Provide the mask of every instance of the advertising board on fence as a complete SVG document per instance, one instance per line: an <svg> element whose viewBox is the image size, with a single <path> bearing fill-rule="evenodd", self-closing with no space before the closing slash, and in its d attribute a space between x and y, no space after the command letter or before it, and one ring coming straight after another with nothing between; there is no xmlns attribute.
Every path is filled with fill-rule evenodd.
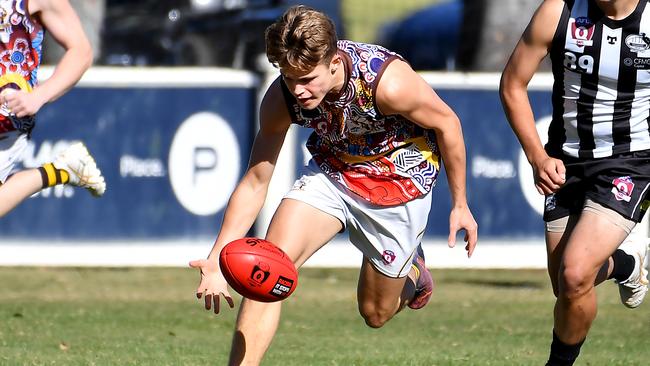
<svg viewBox="0 0 650 366"><path fill-rule="evenodd" d="M50 160L72 141L83 140L95 157L107 180L108 190L104 197L96 200L82 190L64 186L47 189L28 200L0 221L0 231L3 243L41 242L45 245L69 245L78 260L73 263L107 264L98 259L83 259L78 249L83 243L100 247L120 242L133 253L133 242L154 247L162 242L180 243L183 249L199 243L201 256L205 256L217 233L229 196L245 170L256 127L256 113L262 84L253 74L221 69L97 69L89 71L79 85L55 102L44 107L37 117L37 127L22 162L25 167L33 167ZM498 75L422 74L432 87L456 112L462 121L468 156L468 197L479 226L482 242L532 241L538 245L542 239L540 208L542 199L534 190L530 169L504 116L498 96ZM434 190L433 204L424 241L426 245L447 240L450 203L446 179L443 171ZM299 167L309 158L303 146L309 131L294 128L282 152L292 157L290 166L278 166L274 178L280 177L283 184L268 196L277 201L294 180ZM543 79L530 90L531 103L541 126L550 112L550 81ZM134 264L178 264L179 254L169 249L169 261L160 259L151 263L135 260ZM10 258L0 242L0 263L23 264L23 259L2 262L2 258ZM259 220L256 234L263 235L265 222ZM332 249L339 257L342 244ZM328 251L321 258L331 256Z"/></svg>
<svg viewBox="0 0 650 366"><path fill-rule="evenodd" d="M37 116L37 126L21 163L26 167L34 167L51 160L71 142L77 140L83 141L94 156L107 181L107 193L100 199L95 199L82 190L67 186L59 186L45 190L23 203L0 221L0 231L3 238L29 239L98 239L105 240L124 239L133 240L148 239L214 237L230 194L243 173L252 141L258 81L249 73L218 70L188 71L152 69L129 72L118 70L103 74L98 70L90 70L88 77L57 101L44 107Z"/></svg>

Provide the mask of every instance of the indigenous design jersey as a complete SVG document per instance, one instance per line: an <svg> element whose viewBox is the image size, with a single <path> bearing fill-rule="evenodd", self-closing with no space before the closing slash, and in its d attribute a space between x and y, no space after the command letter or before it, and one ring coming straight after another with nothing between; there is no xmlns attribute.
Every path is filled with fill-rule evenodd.
<svg viewBox="0 0 650 366"><path fill-rule="evenodd" d="M387 65L399 56L379 46L340 40L338 44L339 54L343 57L346 74L346 85L339 98L333 101L324 100L314 111L301 108L282 80L281 84L292 120L296 124L314 129L307 142L307 147L315 161L326 174L355 194L376 205L385 206L399 205L414 199L430 191L435 184L440 165L439 153L434 132L420 127L399 115L382 115L376 106L375 95L378 82Z"/></svg>
<svg viewBox="0 0 650 366"><path fill-rule="evenodd" d="M27 0L0 0L0 92L10 89L31 91L37 82L37 72L41 57L41 48L44 33L42 25L34 19L30 17L27 11ZM9 112L3 105L0 109L0 135L17 129L8 117Z"/></svg>
<svg viewBox="0 0 650 366"><path fill-rule="evenodd" d="M554 113L549 133L549 141L545 148L551 156L560 157L564 155L581 158L600 158L622 153L650 149L649 117L650 105L650 7L647 0L641 0L632 14L622 20L613 20L605 16L593 0L565 0L565 7L554 38L551 54L554 75L553 100Z"/></svg>

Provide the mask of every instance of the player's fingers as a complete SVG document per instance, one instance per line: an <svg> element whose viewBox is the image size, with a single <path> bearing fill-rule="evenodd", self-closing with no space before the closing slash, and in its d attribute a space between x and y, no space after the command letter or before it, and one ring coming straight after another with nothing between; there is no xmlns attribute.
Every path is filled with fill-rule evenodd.
<svg viewBox="0 0 650 366"><path fill-rule="evenodd" d="M467 257L470 258L474 252L474 248L476 248L476 243L478 240L478 227L474 227L470 229L466 232L465 238L465 242L468 244L465 246L465 250L467 250Z"/></svg>
<svg viewBox="0 0 650 366"><path fill-rule="evenodd" d="M211 308L212 303L213 299L213 295L209 293L206 293L204 298L205 308L206 310L210 310Z"/></svg>
<svg viewBox="0 0 650 366"><path fill-rule="evenodd" d="M213 298L214 312L215 314L219 314L220 308L220 296L218 295L214 295Z"/></svg>
<svg viewBox="0 0 650 366"><path fill-rule="evenodd" d="M566 180L566 169L562 161L558 160L556 164L556 168L557 172L560 176L563 182L563 184Z"/></svg>
<svg viewBox="0 0 650 366"><path fill-rule="evenodd" d="M232 298L229 294L224 294L224 297L228 303L230 308L234 308L234 302Z"/></svg>
<svg viewBox="0 0 650 366"><path fill-rule="evenodd" d="M562 184L563 186L565 179L565 175L558 170L559 166L554 162L552 166L547 166L545 169L545 174L540 177L546 182L549 187L555 190L559 189Z"/></svg>
<svg viewBox="0 0 650 366"><path fill-rule="evenodd" d="M540 180L536 184L536 186L541 195L547 195L554 192L553 191L545 182L544 182Z"/></svg>
<svg viewBox="0 0 650 366"><path fill-rule="evenodd" d="M202 261L204 260L193 260L189 262L189 266L192 268L201 268L202 266Z"/></svg>
<svg viewBox="0 0 650 366"><path fill-rule="evenodd" d="M468 258L472 256L475 249L478 238L477 239L477 234L478 233L474 232L473 233L469 233L468 232L466 249L468 253Z"/></svg>
<svg viewBox="0 0 650 366"><path fill-rule="evenodd" d="M456 235L457 231L455 229L451 229L453 230L450 230L450 233L448 237L448 246L451 248L455 247L456 243Z"/></svg>

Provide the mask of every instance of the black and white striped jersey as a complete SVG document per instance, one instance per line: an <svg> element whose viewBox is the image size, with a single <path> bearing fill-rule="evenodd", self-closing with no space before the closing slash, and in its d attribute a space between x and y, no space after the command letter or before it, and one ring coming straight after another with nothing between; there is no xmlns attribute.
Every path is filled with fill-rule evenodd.
<svg viewBox="0 0 650 366"><path fill-rule="evenodd" d="M553 98L553 116L546 150L552 156L559 157L563 155L582 158L600 158L622 153L650 149L650 7L647 0L641 0L632 14L622 20L613 20L605 16L594 0L565 0L565 5L550 52L554 77Z"/></svg>

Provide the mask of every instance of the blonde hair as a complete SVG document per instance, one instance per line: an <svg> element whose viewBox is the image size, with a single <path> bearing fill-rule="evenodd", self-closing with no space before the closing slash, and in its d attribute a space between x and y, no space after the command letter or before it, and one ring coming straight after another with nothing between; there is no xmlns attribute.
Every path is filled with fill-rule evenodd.
<svg viewBox="0 0 650 366"><path fill-rule="evenodd" d="M307 6L297 5L289 8L284 15L266 29L265 36L267 58L275 67L284 68L300 71L310 71L322 62L329 62L336 53L337 49L337 37L335 27L331 19L321 12Z"/></svg>

